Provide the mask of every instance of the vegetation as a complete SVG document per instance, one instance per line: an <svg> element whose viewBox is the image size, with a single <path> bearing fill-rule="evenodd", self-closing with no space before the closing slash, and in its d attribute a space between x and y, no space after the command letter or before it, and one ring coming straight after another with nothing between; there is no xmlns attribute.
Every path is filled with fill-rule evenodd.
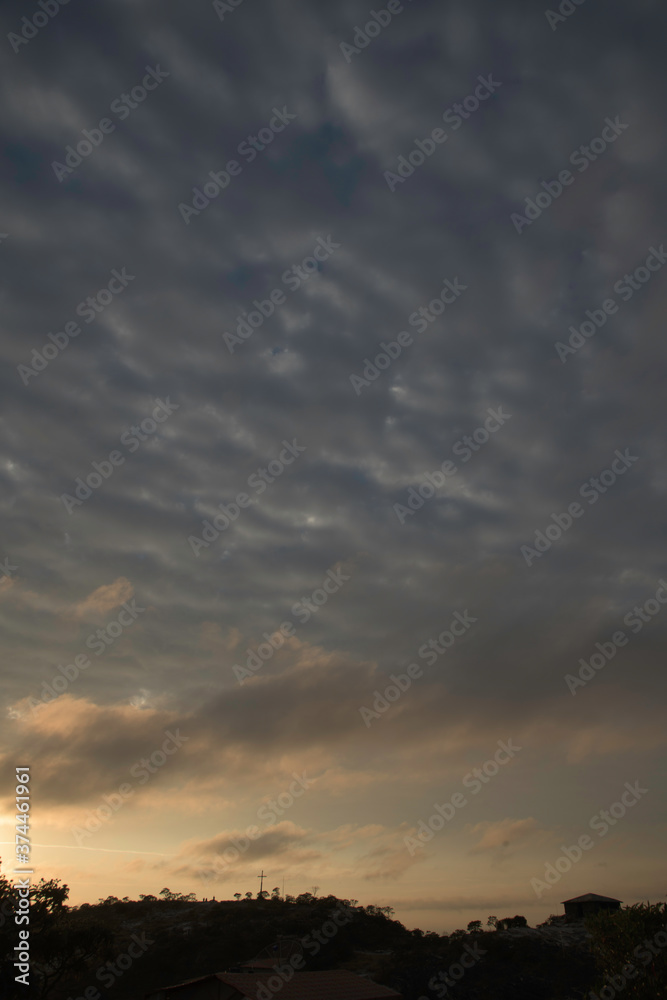
<svg viewBox="0 0 667 1000"><path fill-rule="evenodd" d="M18 938L13 916L16 899L13 884L0 875L0 996L55 1000L82 997L87 987L96 988L100 1000L139 1000L152 989L235 967L282 937L313 941L320 935L323 945L304 950L307 969L345 968L364 973L400 992L405 1000L583 1000L595 995L632 961L640 973L621 992L629 1000L667 999L666 946L667 904L642 904L589 920L590 938L581 930L578 941L566 945L560 942L558 928L565 918L553 916L538 930L530 930L522 916L476 920L449 935L408 929L395 919L391 907L359 906L356 900L342 900L309 892L283 898L277 887L260 895L235 893L233 900L202 900L164 888L157 896L141 895L138 900L110 896L94 905L67 906L68 887L53 879L31 887L30 943L33 987L29 990L15 985L12 952ZM349 919L328 936L321 937L323 925L332 928L331 915L342 910ZM654 943L646 961L646 939ZM475 956L462 965L462 955Z"/></svg>
<svg viewBox="0 0 667 1000"><path fill-rule="evenodd" d="M587 920L587 927L592 935L594 952L599 976L595 990L599 993L607 983L615 993L623 992L625 1000L660 1000L667 997L667 903L641 903L610 914L600 914Z"/></svg>
<svg viewBox="0 0 667 1000"><path fill-rule="evenodd" d="M59 986L77 977L82 967L110 950L112 937L104 923L96 919L81 921L76 912L65 905L70 890L58 880L41 880L30 888L30 906L29 941L31 976L29 988L15 982L14 950L19 940L19 929L14 919L18 901L15 885L0 874L0 996L9 998L14 996L33 997L43 1000L59 995Z"/></svg>

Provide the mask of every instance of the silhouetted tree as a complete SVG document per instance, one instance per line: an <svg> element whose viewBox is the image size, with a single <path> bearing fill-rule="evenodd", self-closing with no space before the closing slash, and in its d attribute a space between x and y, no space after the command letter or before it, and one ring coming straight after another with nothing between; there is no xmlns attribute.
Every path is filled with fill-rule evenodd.
<svg viewBox="0 0 667 1000"><path fill-rule="evenodd" d="M69 894L69 886L60 884L60 879L42 879L30 888L30 927L31 983L34 987L33 995L42 1000L48 1000L63 982L80 972L89 963L102 958L111 938L110 932L98 921L88 918L84 921L75 918L65 904ZM8 997L15 995L15 976L13 950L17 942L17 927L14 922L14 913L18 898L14 884L0 874L0 995Z"/></svg>
<svg viewBox="0 0 667 1000"><path fill-rule="evenodd" d="M525 917L518 915L517 916L502 918L497 921L496 930L503 930L518 927L525 927L528 925Z"/></svg>
<svg viewBox="0 0 667 1000"><path fill-rule="evenodd" d="M592 936L592 946L601 979L597 987L601 996L604 988L615 994L614 988L607 985L606 981L617 982L627 965L633 966L634 970L621 987L624 998L635 1000L655 1000L666 996L667 970L667 949L664 941L667 922L667 903L638 903L613 912L601 912L586 918L586 928Z"/></svg>

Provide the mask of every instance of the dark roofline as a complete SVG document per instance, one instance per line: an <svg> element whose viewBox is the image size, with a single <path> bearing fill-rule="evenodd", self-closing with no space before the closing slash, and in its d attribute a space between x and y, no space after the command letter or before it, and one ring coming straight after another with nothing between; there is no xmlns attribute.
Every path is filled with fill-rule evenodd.
<svg viewBox="0 0 667 1000"><path fill-rule="evenodd" d="M567 903L588 902L610 902L621 903L624 901L609 897L608 897L593 893L589 893L560 902L562 906Z"/></svg>
<svg viewBox="0 0 667 1000"><path fill-rule="evenodd" d="M236 984L229 983L228 977L245 977L253 981L253 985L269 976L270 970L259 972L247 973L249 972L236 973L218 972L198 977L169 986L151 990L144 994L144 1000L153 995L160 992L168 993L193 984L210 980L214 978L231 986L236 990L236 996L245 998L245 1000L254 1000L249 995L241 992ZM364 1000L392 1000L396 997L400 998L401 994L395 990L377 983L355 972L337 969L333 970L306 971L296 974L300 976L334 975L341 973L361 979L366 983L378 987L378 991L374 997L368 997Z"/></svg>
<svg viewBox="0 0 667 1000"><path fill-rule="evenodd" d="M212 973L203 976L199 976L188 980L162 987L158 987L149 991L144 994L144 999L156 993L161 992L166 992L173 990L199 982L214 978L219 978L219 973Z"/></svg>

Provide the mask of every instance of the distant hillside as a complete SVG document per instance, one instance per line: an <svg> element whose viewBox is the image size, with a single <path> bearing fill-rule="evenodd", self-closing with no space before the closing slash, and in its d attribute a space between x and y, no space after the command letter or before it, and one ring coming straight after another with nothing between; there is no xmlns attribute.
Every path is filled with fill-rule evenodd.
<svg viewBox="0 0 667 1000"><path fill-rule="evenodd" d="M604 978L619 972L646 935L660 934L667 923L665 904L629 908L583 925L564 925L562 918L552 918L539 928L527 928L523 917L506 918L483 930L480 920L448 936L409 930L391 916L391 908L365 907L331 896L317 898L307 893L297 897L216 901L197 901L164 891L165 898L145 897L139 901L108 899L96 905L66 906L66 888L53 881L36 886L31 927L34 990L15 987L10 955L16 940L16 926L3 916L0 926L0 958L2 965L1 997L37 997L41 1000L141 1000L146 992L218 971L230 970L262 953L273 955L272 947L282 938L284 949L301 949L308 970L347 968L399 991L406 1000L583 1000L604 985ZM659 948L647 964L634 957L641 972L624 986L623 1000L660 1000L665 996L665 952ZM6 913L10 884L0 878L0 900Z"/></svg>

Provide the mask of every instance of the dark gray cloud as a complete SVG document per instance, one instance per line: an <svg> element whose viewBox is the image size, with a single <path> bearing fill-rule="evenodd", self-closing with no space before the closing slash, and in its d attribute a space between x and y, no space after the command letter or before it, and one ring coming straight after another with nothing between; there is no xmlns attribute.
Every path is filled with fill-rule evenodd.
<svg viewBox="0 0 667 1000"><path fill-rule="evenodd" d="M17 567L0 590L0 612L5 630L4 712L34 696L120 608L91 621L71 615L98 589L127 579L144 613L68 691L109 712L139 699L162 717L192 723L208 752L182 754L173 767L184 774L219 766L225 740L247 761L233 768L263 771L251 755L327 748L352 772L364 768L359 740L386 752L385 725L409 755L417 736L436 745L458 722L446 706L456 705L475 735L544 723L570 747L605 718L636 736L599 737L599 748L629 749L647 719L646 767L654 768L654 710L664 699L664 612L630 633L623 616L655 595L665 570L662 399L666 268L630 295L617 289L667 237L663 170L665 134L664 10L655 2L584 4L553 31L541 6L412 2L348 62L340 49L369 18L368 4L245 0L221 21L212 4L98 2L92 9L73 0L16 53L9 42L29 7L10 2L0 19L5 47L0 123L5 137L0 208L5 363L2 370L1 556ZM127 745L94 738L78 716L69 758L53 734L33 748L37 760L54 753L63 766L48 794L73 801L68 759L86 767L79 800L108 786L152 732ZM370 733L360 723L358 707L466 609L479 622ZM231 668L289 619L299 640L266 663L260 680L240 689ZM619 627L629 632L629 644L575 699L563 680ZM555 347L611 296L620 309L563 364ZM585 512L528 567L520 551L576 500ZM383 175L441 126L448 139L392 191ZM575 180L519 234L510 218L569 167ZM51 166L106 117L115 126L61 183ZM242 169L187 225L178 209L234 158ZM278 287L286 298L231 354L223 338ZM350 379L405 329L414 340L358 394ZM189 539L245 491L254 501L196 555ZM395 509L448 459L458 471L419 509L399 519ZM305 623L293 611L339 565L351 578ZM580 495L582 485L611 466L617 450L638 457L592 504ZM490 76L501 86L456 128L445 114ZM467 289L422 331L413 315L439 295L447 278ZM122 271L133 277L89 323L77 307ZM34 376L19 372L72 321L82 330ZM628 125L582 170L569 157L602 134L607 118ZM113 452L123 459L80 505L62 501ZM468 459L460 443L499 408L512 416ZM261 490L253 476L278 458L287 440L306 450ZM151 66L165 78L126 115L115 102L141 84ZM296 282L282 277L312 254L319 240L336 248ZM271 141L252 158L238 146L274 122ZM16 710L7 719L6 747L23 746ZM157 399L175 404L172 414L150 426Z"/></svg>

